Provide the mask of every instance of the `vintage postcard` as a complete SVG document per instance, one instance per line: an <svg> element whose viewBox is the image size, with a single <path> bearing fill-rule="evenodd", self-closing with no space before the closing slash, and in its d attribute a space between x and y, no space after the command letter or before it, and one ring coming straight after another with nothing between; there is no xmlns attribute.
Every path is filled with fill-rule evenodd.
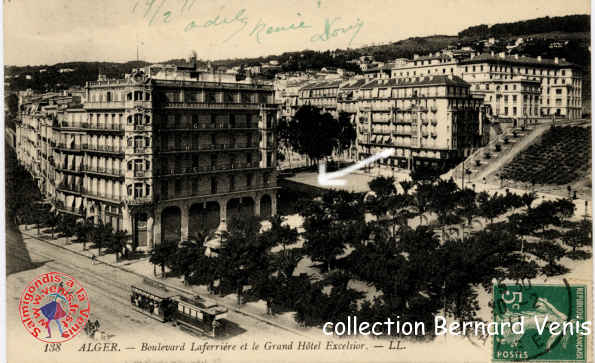
<svg viewBox="0 0 595 363"><path fill-rule="evenodd" d="M2 266L3 358L9 363L82 362L593 362L593 285L591 85L591 3L585 0L369 0L247 0L6 0L2 3L4 40L3 93L4 257Z"/></svg>

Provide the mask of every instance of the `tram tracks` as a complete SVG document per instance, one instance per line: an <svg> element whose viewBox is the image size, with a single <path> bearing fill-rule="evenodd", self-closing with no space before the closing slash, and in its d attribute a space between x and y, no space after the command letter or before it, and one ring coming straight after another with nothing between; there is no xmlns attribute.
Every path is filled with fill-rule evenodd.
<svg viewBox="0 0 595 363"><path fill-rule="evenodd" d="M95 287L100 290L100 294L107 296L110 295L120 304L130 308L129 295L130 284L122 284L115 281L111 284L98 277L97 273L73 264L66 264L55 260L55 257L38 251L28 252L49 260L48 264L55 263L61 268L66 269L64 272L68 273L68 270L75 271L73 275L76 279L87 283L87 285ZM244 311L238 308L224 303L218 302L218 304L227 308L230 313L246 318L258 324L263 324L272 328L297 336L308 337L303 333L269 320L261 318L255 314ZM29 239L42 243L51 249L57 247L72 254L87 258L89 257L80 253L27 233L21 232L24 240ZM97 267L103 266L114 269L123 274L128 274L139 279L138 283L147 277L110 264L98 261ZM178 287L167 284L164 284L167 288L185 295L189 295L188 291ZM108 291L115 287L121 291L125 292L123 297Z"/></svg>

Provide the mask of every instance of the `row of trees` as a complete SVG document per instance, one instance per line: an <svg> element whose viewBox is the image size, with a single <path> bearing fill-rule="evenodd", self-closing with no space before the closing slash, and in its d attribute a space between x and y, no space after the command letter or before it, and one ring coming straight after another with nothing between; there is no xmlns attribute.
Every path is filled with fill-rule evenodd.
<svg viewBox="0 0 595 363"><path fill-rule="evenodd" d="M509 23L500 23L489 26L485 25L472 26L458 33L458 37L480 37L484 38L491 37L514 36L541 33L545 33L557 31L562 32L590 32L590 15L569 15L560 17L545 17L528 20Z"/></svg>
<svg viewBox="0 0 595 363"><path fill-rule="evenodd" d="M188 283L207 285L212 292L237 294L238 304L250 299L261 299L267 302L268 312L295 311L296 322L313 327L327 321L338 321L354 314L366 319L382 320L397 315L406 320L424 321L431 328L434 315L441 313L466 321L475 319L479 308L477 294L480 287L490 290L493 280L513 279L518 281L542 275L551 276L562 274L568 271L560 262L561 258L585 259L590 257L591 221L570 222L575 207L570 200L544 201L538 204L535 194L518 195L509 193L491 195L460 188L451 180L445 181L428 174L416 173L413 181L396 184L392 178L378 177L370 183L371 193L354 193L343 191L329 191L318 199L301 201L299 209L304 219L304 232L298 235L296 230L285 225L280 217L273 217L270 228L263 230L259 219L241 218L232 221L227 232L221 234L221 246L207 256L203 241L187 242L180 245L160 245L153 251L152 262L171 269L170 273L183 275ZM307 257L319 272L314 274L296 274L296 268ZM352 281L361 281L370 287L366 292L353 288Z"/></svg>

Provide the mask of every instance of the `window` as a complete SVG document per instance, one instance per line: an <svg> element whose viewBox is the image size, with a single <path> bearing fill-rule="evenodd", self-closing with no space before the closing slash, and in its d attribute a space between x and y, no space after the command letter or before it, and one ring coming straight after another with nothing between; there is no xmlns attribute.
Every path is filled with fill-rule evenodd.
<svg viewBox="0 0 595 363"><path fill-rule="evenodd" d="M141 183L135 183L134 188L134 197L137 198L143 197L143 184Z"/></svg>
<svg viewBox="0 0 595 363"><path fill-rule="evenodd" d="M517 107L513 107L513 115L515 115L516 117L517 113Z"/></svg>
<svg viewBox="0 0 595 363"><path fill-rule="evenodd" d="M218 185L216 177L212 177L211 180L211 194L215 194L217 193L217 189Z"/></svg>
<svg viewBox="0 0 595 363"><path fill-rule="evenodd" d="M246 177L246 185L247 187L251 187L252 186L253 176L252 174L247 174Z"/></svg>
<svg viewBox="0 0 595 363"><path fill-rule="evenodd" d="M176 179L175 182L175 195L178 196L182 194L183 183L181 179Z"/></svg>
<svg viewBox="0 0 595 363"><path fill-rule="evenodd" d="M229 183L230 191L234 191L235 189L235 177L234 175L230 175L229 179Z"/></svg>
<svg viewBox="0 0 595 363"><path fill-rule="evenodd" d="M161 184L161 195L163 199L168 199L168 191L169 187L168 185L168 181L162 181Z"/></svg>
<svg viewBox="0 0 595 363"><path fill-rule="evenodd" d="M199 194L199 178L196 178L192 179L192 194L195 195Z"/></svg>

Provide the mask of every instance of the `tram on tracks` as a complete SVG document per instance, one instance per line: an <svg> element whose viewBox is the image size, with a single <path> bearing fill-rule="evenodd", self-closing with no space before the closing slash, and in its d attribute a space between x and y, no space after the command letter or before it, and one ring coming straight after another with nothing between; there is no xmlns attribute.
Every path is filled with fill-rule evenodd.
<svg viewBox="0 0 595 363"><path fill-rule="evenodd" d="M217 337L225 334L225 320L228 312L227 308L221 306L207 299L196 296L191 298L173 292L164 287L144 284L140 285L131 285L131 292L130 299L133 309L161 322L173 322L174 325L198 334L213 337Z"/></svg>

